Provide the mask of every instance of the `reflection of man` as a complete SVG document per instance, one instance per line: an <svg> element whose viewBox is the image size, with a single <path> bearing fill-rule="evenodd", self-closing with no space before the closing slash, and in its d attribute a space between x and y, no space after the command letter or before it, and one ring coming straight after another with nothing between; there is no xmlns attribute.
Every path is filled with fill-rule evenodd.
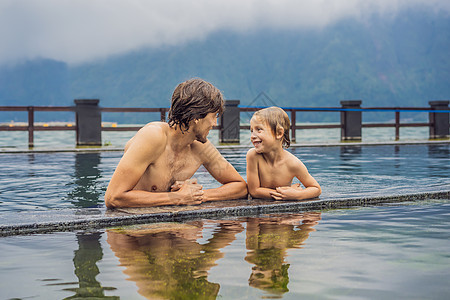
<svg viewBox="0 0 450 300"><path fill-rule="evenodd" d="M289 264L285 263L286 250L293 248L300 248L304 241L309 237L309 233L315 229L311 228L320 220L320 213L311 212L298 215L286 215L278 218L274 217L268 218L249 218L247 221L247 233L246 244L248 251L245 260L254 265L249 280L249 285L266 291L270 293L274 296L280 296L289 290L287 286L289 282L288 272Z"/></svg>
<svg viewBox="0 0 450 300"><path fill-rule="evenodd" d="M173 94L168 123L160 122L153 122L146 125L127 143L124 154L113 175L105 195L105 202L107 207L138 207L168 205L183 205L198 204L208 201L232 199L244 197L247 193L246 183L234 168L207 139L207 135L212 127L217 124L217 117L222 113L224 108L223 97L220 91L211 84L200 79L192 79L178 85ZM222 186L214 189L205 190L194 180L188 180L202 164Z"/></svg>
<svg viewBox="0 0 450 300"><path fill-rule="evenodd" d="M205 244L198 244L197 239L201 237L203 223L199 222L193 222L189 224L176 224L172 223L148 225L135 229L125 229L108 230L108 236L107 240L112 250L119 259L121 266L125 267L124 273L128 275L131 280L136 282L140 294L150 299L215 299L219 291L220 285L216 283L212 283L207 280L208 272L223 255L219 250L235 240L235 235L244 229L238 221L219 221L219 227Z"/></svg>

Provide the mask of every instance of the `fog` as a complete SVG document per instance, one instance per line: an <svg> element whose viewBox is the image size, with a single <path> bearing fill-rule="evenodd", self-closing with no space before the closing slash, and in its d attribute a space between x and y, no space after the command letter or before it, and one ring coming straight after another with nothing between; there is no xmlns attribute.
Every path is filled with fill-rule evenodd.
<svg viewBox="0 0 450 300"><path fill-rule="evenodd" d="M249 31L268 28L282 30L323 28L345 18L367 19L374 14L382 15L388 18L394 18L399 11L420 5L422 9L429 9L450 13L450 0L318 0L310 1L288 0L195 0L191 1L179 0L47 0L0 0L0 64L14 63L18 61L40 57L58 60L72 64L76 64L123 53L145 47L159 47L165 45L176 45L187 42L204 39L210 34L220 30L245 33Z"/></svg>

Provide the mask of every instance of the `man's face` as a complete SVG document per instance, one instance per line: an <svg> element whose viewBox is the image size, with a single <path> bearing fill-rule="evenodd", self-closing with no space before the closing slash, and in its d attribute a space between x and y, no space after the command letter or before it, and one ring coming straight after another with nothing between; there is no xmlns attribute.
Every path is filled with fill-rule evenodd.
<svg viewBox="0 0 450 300"><path fill-rule="evenodd" d="M207 141L207 137L212 127L217 125L217 113L208 113L206 117L198 120L197 124L195 124L194 129L196 140L200 141L200 142L204 143Z"/></svg>

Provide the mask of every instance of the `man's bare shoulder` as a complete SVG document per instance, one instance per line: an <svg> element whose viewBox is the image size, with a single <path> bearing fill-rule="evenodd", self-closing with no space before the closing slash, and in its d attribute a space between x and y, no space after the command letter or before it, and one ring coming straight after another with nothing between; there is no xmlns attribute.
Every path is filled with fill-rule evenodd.
<svg viewBox="0 0 450 300"><path fill-rule="evenodd" d="M127 143L125 147L125 152L132 146L137 146L146 148L150 146L156 148L161 147L163 151L167 142L168 135L169 129L169 124L162 122L152 122L147 124L138 131Z"/></svg>
<svg viewBox="0 0 450 300"><path fill-rule="evenodd" d="M152 122L147 124L138 131L138 133L142 132L142 133L147 135L156 136L156 137L159 135L163 136L167 136L169 129L170 128L168 124L164 122Z"/></svg>

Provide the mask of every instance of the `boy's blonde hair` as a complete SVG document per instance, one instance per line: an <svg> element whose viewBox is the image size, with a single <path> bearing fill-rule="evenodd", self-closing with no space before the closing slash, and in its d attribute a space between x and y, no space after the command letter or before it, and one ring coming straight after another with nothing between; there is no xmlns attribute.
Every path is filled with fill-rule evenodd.
<svg viewBox="0 0 450 300"><path fill-rule="evenodd" d="M277 130L280 127L284 129L284 133L282 139L282 146L287 149L290 145L290 141L289 130L291 125L290 120L286 112L282 108L272 106L267 108L262 109L255 112L253 116L258 118L262 121L267 123L270 127L274 136L276 136Z"/></svg>

